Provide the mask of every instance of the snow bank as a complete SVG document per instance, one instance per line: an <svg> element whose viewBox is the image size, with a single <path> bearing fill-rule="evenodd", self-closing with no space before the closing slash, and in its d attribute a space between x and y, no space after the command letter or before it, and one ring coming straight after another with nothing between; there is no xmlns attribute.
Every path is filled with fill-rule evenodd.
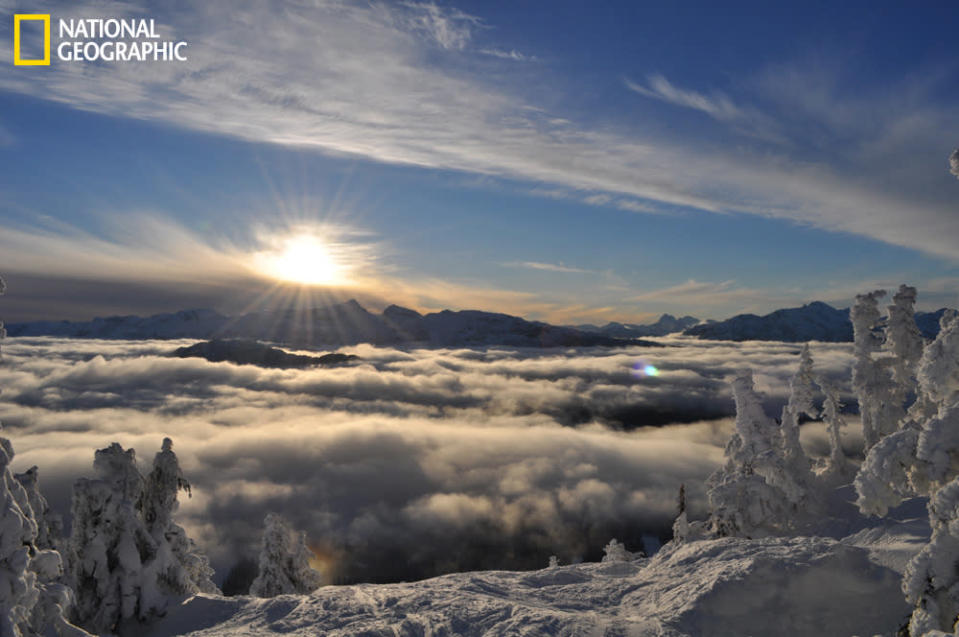
<svg viewBox="0 0 959 637"><path fill-rule="evenodd" d="M900 592L901 573L876 559L893 544L918 549L924 539L912 537L916 530L907 525L873 529L856 536L857 546L824 538L768 538L757 540L727 538L668 545L652 559L559 566L532 572L491 571L450 575L407 584L324 587L306 596L282 595L268 600L246 597L194 596L154 628L149 637L188 634L198 637L217 637L236 634L311 636L380 635L626 635L695 636L781 634L788 626L790 635L830 636L889 634L906 621L911 610Z"/></svg>

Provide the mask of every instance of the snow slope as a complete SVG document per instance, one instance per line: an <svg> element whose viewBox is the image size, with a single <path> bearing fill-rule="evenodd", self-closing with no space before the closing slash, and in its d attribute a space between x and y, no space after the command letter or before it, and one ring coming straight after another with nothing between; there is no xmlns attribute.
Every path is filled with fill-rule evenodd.
<svg viewBox="0 0 959 637"><path fill-rule="evenodd" d="M327 586L305 596L285 595L270 599L200 595L189 599L147 633L151 637L187 634L206 637L237 635L347 636L538 635L654 636L774 635L809 636L893 635L910 613L900 588L902 564L928 537L928 526L917 520L899 522L886 520L842 540L818 537L748 539L728 538L667 545L651 559L641 558L631 562L586 563L526 572L495 571L454 574L412 583L377 585Z"/></svg>

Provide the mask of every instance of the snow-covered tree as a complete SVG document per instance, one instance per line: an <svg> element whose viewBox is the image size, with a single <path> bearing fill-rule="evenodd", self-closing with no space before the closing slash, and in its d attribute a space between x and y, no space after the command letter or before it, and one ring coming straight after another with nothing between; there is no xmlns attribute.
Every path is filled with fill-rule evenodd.
<svg viewBox="0 0 959 637"><path fill-rule="evenodd" d="M883 438L869 451L855 481L859 499L857 503L863 512L881 515L907 497L918 494L930 496L929 511L933 533L930 542L908 563L903 585L907 600L915 606L910 625L910 633L917 636L933 630L953 631L959 611L959 572L955 566L959 561L959 314L948 312L942 316L938 338L924 348L917 362L914 347L893 348L908 360L893 362L893 369L914 369L918 396L901 429Z"/></svg>
<svg viewBox="0 0 959 637"><path fill-rule="evenodd" d="M930 541L907 566L904 583L907 600L916 606L910 624L911 635L920 635L933 629L953 631L959 614L959 573L956 566L959 561L959 315L953 311L945 314L941 320L939 336L926 348L918 367L919 388L926 405L935 405L936 413L924 422L918 432L915 448L916 464L911 477L914 487L921 492L930 493L929 514L933 533Z"/></svg>
<svg viewBox="0 0 959 637"><path fill-rule="evenodd" d="M842 404L839 395L839 391L829 382L820 377L817 382L825 397L823 403L822 413L830 443L830 454L820 476L828 483L837 484L847 484L853 478L854 468L843 451L841 440L841 428L846 425L841 415Z"/></svg>
<svg viewBox="0 0 959 637"><path fill-rule="evenodd" d="M21 482L15 479L8 466L15 455L9 439L0 438L0 562L0 635L14 637L57 635L61 637L77 637L89 634L66 621L65 614L72 602L72 591L58 581L62 574L62 563L59 552L49 548L43 549L38 546L38 518L31 504L31 497Z"/></svg>
<svg viewBox="0 0 959 637"><path fill-rule="evenodd" d="M39 490L38 467L34 466L23 473L14 474L14 478L19 482L26 492L28 499L35 516L38 529L35 545L41 549L52 549L59 550L62 542L63 526L61 517L52 511L47 501Z"/></svg>
<svg viewBox="0 0 959 637"><path fill-rule="evenodd" d="M812 479L811 464L800 443L799 426L799 419L804 414L811 418L818 418L819 410L815 405L816 386L812 356L807 343L800 352L800 365L790 384L791 392L787 403L782 412L781 424L783 477L780 486L787 494L792 505L797 508L804 506L809 494Z"/></svg>
<svg viewBox="0 0 959 637"><path fill-rule="evenodd" d="M959 317L953 311L943 314L938 337L925 348L916 367L918 397L905 426L880 441L866 456L855 481L859 499L857 503L863 512L882 516L889 507L897 505L904 498L919 494L929 495L959 475Z"/></svg>
<svg viewBox="0 0 959 637"><path fill-rule="evenodd" d="M685 484L681 484L678 497L678 513L673 525L673 541L680 543L685 541L689 538L690 528L687 513L687 504Z"/></svg>
<svg viewBox="0 0 959 637"><path fill-rule="evenodd" d="M894 401L903 406L910 398L914 399L917 389L916 368L923 354L924 340L915 321L915 306L917 291L915 287L901 285L898 291L893 298L893 304L888 307L888 319L886 329L886 339L884 349L892 354L892 372L895 385Z"/></svg>
<svg viewBox="0 0 959 637"><path fill-rule="evenodd" d="M884 433L890 433L895 430L897 423L888 423L886 407L892 403L893 384L887 366L888 360L876 358L875 354L882 349L882 338L878 330L881 315L878 306L878 300L887 293L883 290L878 290L865 294L857 295L856 302L849 313L854 332L854 363L852 375L852 385L858 399L865 445L867 451L878 442Z"/></svg>
<svg viewBox="0 0 959 637"><path fill-rule="evenodd" d="M144 479L137 468L134 449L124 450L117 442L95 453L94 467L98 478L77 480L74 487L73 508L73 528L69 543L69 575L77 595L75 614L77 622L98 632L114 632L164 614L170 599L199 592L216 590L209 578L211 572L204 558L198 555L182 528L172 522L177 492L184 484L171 443L167 438L148 478Z"/></svg>
<svg viewBox="0 0 959 637"><path fill-rule="evenodd" d="M956 572L959 561L959 478L936 492L928 505L932 532L931 540L907 565L904 575L903 588L907 601L915 606L909 624L910 635L918 637L936 630L954 632L959 616L959 577Z"/></svg>
<svg viewBox="0 0 959 637"><path fill-rule="evenodd" d="M164 438L161 451L156 454L151 472L146 479L143 502L143 518L149 533L157 543L159 553L150 568L156 574L162 590L175 595L186 595L198 592L214 593L219 591L212 580L213 571L206 556L199 552L193 540L188 537L184 529L173 521L173 515L178 507L177 495L181 489L190 495L190 483L184 478L170 438Z"/></svg>
<svg viewBox="0 0 959 637"><path fill-rule="evenodd" d="M710 511L710 525L715 533L722 536L760 537L780 532L787 517L787 504L790 500L781 486L792 483L787 479L781 451L781 444L776 423L765 414L759 397L754 390L751 371L733 379L732 385L736 407L736 430L725 448L726 464L707 480L707 493Z"/></svg>
<svg viewBox="0 0 959 637"><path fill-rule="evenodd" d="M306 544L305 532L295 532L281 515L270 513L265 517L265 526L259 559L259 573L250 588L250 594L259 597L273 597L283 594L305 594L313 591L322 584L322 574L310 567L309 560L312 554Z"/></svg>
<svg viewBox="0 0 959 637"><path fill-rule="evenodd" d="M142 478L136 468L134 450L125 450L116 442L109 447L96 451L94 465L98 479L79 479L74 486L72 509L73 526L68 551L70 581L78 596L74 614L78 623L99 633L116 633L124 620L144 619L163 608L155 587L144 585L143 562L156 555L156 544L138 517L138 511L142 498Z"/></svg>
<svg viewBox="0 0 959 637"><path fill-rule="evenodd" d="M624 562L631 561L633 556L630 552L626 550L625 545L614 538L604 547L604 555L601 561L605 563L612 562Z"/></svg>

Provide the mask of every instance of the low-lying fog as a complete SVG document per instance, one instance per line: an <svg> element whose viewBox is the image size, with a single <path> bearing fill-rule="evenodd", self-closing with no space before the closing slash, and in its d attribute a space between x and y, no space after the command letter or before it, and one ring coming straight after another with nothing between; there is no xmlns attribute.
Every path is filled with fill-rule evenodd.
<svg viewBox="0 0 959 637"><path fill-rule="evenodd" d="M220 581L239 558L256 556L264 515L279 511L306 533L329 582L410 580L453 571L498 568L542 568L553 553L564 562L598 558L612 536L637 551L643 534L668 536L680 483L687 483L694 516L704 511L703 479L719 465L732 425L733 404L727 378L751 367L770 414L778 416L798 361L798 346L775 343L719 343L662 338L667 347L570 350L401 350L363 346L341 349L363 357L355 366L284 371L164 356L187 341L104 341L14 337L5 341L0 372L0 420L16 451L15 471L39 464L41 486L54 508L68 517L71 486L75 478L92 475L93 451L114 441L135 449L145 472L164 436L170 436L194 495L182 494L178 520L211 558ZM849 344L813 344L816 367L848 390ZM811 453L824 453L828 446L820 424L803 425L803 442ZM850 426L847 443L850 451L860 448L858 427ZM647 364L656 367L657 375L640 373Z"/></svg>

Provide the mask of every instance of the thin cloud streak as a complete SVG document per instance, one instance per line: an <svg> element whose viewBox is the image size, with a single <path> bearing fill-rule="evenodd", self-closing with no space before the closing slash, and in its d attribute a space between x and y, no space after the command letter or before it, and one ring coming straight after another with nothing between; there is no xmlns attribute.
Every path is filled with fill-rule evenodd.
<svg viewBox="0 0 959 637"><path fill-rule="evenodd" d="M522 268L543 271L561 273L593 273L589 270L567 266L563 264L558 264L527 261L525 262L518 262L504 263L503 265L507 267Z"/></svg>
<svg viewBox="0 0 959 637"><path fill-rule="evenodd" d="M632 91L644 96L687 108L703 112L719 120L734 120L742 117L743 113L726 95L719 93L711 97L692 91L684 90L674 86L662 75L655 74L648 77L648 87L629 80L624 80L627 87Z"/></svg>

